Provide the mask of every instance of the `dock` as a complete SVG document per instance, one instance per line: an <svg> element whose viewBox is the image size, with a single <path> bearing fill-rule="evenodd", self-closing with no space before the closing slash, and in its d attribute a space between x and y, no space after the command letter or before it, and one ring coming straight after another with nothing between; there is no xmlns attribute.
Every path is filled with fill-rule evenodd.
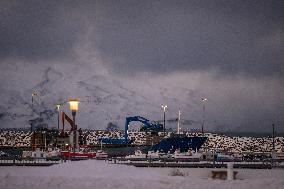
<svg viewBox="0 0 284 189"><path fill-rule="evenodd" d="M0 166L51 166L57 164L63 163L63 161L62 160L56 161L48 161L43 159L33 160L7 160L1 159L0 162Z"/></svg>
<svg viewBox="0 0 284 189"><path fill-rule="evenodd" d="M193 162L175 161L176 162L169 161L171 162L161 160L157 160L153 161L148 159L148 160L133 161L113 158L108 161L109 163L130 165L137 167L160 167L181 168L227 168L227 162L215 162L203 161ZM239 169L246 169L244 168L253 169L271 169L274 167L279 167L283 166L282 164L278 164L278 166L273 166L275 165L271 162L267 162L264 161L260 162L234 162L234 163L233 167Z"/></svg>

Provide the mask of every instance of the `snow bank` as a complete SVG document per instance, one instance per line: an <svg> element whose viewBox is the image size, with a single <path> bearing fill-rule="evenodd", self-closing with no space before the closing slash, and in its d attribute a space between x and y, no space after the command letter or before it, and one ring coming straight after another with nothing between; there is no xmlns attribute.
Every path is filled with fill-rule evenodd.
<svg viewBox="0 0 284 189"><path fill-rule="evenodd" d="M248 188L250 189L283 188L284 184L284 169L262 170L252 170L248 169L238 170L237 180L229 181L210 179L211 169L179 169L184 173L185 177L179 176L169 176L171 169L169 168L138 168L130 166L114 164L109 164L104 161L86 160L87 161L70 162L49 167L1 167L0 172L0 188L7 189L17 188L22 189L30 189L39 188L43 189L48 188L54 188L83 189L88 188L92 189L101 188L107 189L114 188L119 189L142 188L147 189L188 188L192 189L209 188L216 188L220 189L225 188Z"/></svg>

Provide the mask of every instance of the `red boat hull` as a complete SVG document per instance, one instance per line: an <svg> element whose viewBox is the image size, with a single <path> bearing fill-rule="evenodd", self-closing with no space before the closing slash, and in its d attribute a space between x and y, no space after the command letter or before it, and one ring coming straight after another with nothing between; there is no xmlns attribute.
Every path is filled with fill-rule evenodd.
<svg viewBox="0 0 284 189"><path fill-rule="evenodd" d="M62 159L77 158L82 158L91 159L96 157L96 153L94 152L79 152L65 151L61 151L61 157Z"/></svg>

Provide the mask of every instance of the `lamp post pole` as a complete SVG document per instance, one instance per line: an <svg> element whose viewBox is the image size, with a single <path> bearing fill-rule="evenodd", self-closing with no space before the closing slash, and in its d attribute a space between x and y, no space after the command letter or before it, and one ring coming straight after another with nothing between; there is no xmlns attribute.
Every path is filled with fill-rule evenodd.
<svg viewBox="0 0 284 189"><path fill-rule="evenodd" d="M69 100L69 107L72 113L73 121L73 152L74 154L72 155L75 155L75 148L77 148L77 138L76 134L77 135L76 131L77 131L75 119L76 113L78 111L78 107L79 101L77 100Z"/></svg>
<svg viewBox="0 0 284 189"><path fill-rule="evenodd" d="M272 152L272 156L274 159L275 155L275 126L276 125L272 124L272 149L273 147Z"/></svg>
<svg viewBox="0 0 284 189"><path fill-rule="evenodd" d="M163 127L164 131L164 134L165 136L166 128L165 120L166 116L166 111L168 107L166 106L168 105L162 105L163 111L163 120L164 124L163 122L164 129Z"/></svg>
<svg viewBox="0 0 284 189"><path fill-rule="evenodd" d="M62 105L58 104L56 105L57 107L58 118L57 123L58 121L57 125L58 129L57 127L59 133L60 118L60 106Z"/></svg>
<svg viewBox="0 0 284 189"><path fill-rule="evenodd" d="M37 93L35 92L34 92L32 94L32 118L33 120L34 112L34 99L36 95L37 97ZM31 133L32 131L32 122L31 124Z"/></svg>
<svg viewBox="0 0 284 189"><path fill-rule="evenodd" d="M37 93L35 92L33 92L32 95L32 114L31 129L31 136L30 134L31 138L30 142L31 146L31 150L32 152L33 148L35 142L33 130L33 126L34 122L33 123L34 111L34 99L36 95L37 97Z"/></svg>
<svg viewBox="0 0 284 189"><path fill-rule="evenodd" d="M56 142L56 148L58 144L58 140L60 125L60 106L62 105L58 104L56 105L57 109L58 116L57 119L58 117L57 122L57 128L58 130L57 129Z"/></svg>
<svg viewBox="0 0 284 189"><path fill-rule="evenodd" d="M77 148L77 143L76 139L77 141L76 132L77 128L76 130L76 125L75 121L76 111L72 111L73 123L74 124L73 127L73 141L74 145L72 146L74 147L73 150L75 154L75 148Z"/></svg>
<svg viewBox="0 0 284 189"><path fill-rule="evenodd" d="M205 120L205 104L208 99L207 98L203 98L201 99L203 103L203 116L202 127L201 131L203 135L204 132Z"/></svg>
<svg viewBox="0 0 284 189"><path fill-rule="evenodd" d="M178 123L177 134L180 134L180 126L181 112L179 108L178 115Z"/></svg>

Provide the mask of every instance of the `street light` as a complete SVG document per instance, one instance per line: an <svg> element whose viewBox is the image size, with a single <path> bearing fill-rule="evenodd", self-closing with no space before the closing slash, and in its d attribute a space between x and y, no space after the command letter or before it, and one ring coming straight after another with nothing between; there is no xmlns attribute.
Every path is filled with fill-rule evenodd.
<svg viewBox="0 0 284 189"><path fill-rule="evenodd" d="M58 117L58 133L59 131L60 117L60 109L61 105L59 104L57 104L56 107L57 107Z"/></svg>
<svg viewBox="0 0 284 189"><path fill-rule="evenodd" d="M203 103L203 115L202 128L202 135L204 133L205 119L205 105L208 100L207 98L201 98L201 100Z"/></svg>
<svg viewBox="0 0 284 189"><path fill-rule="evenodd" d="M272 124L272 155L271 153L272 158L275 158L275 134L276 134L275 130L275 126L276 125Z"/></svg>
<svg viewBox="0 0 284 189"><path fill-rule="evenodd" d="M77 130L75 120L76 113L78 110L79 101L76 99L73 99L69 100L69 108L72 113L73 119L73 142L74 154L75 152L75 148L77 147L77 143L76 130Z"/></svg>
<svg viewBox="0 0 284 189"><path fill-rule="evenodd" d="M70 157L71 153L70 155L70 149L68 145L70 144L66 143L65 144L65 150L67 147L68 151L68 157L70 162ZM65 159L66 162L66 156L64 157Z"/></svg>
<svg viewBox="0 0 284 189"><path fill-rule="evenodd" d="M168 107L167 105L163 105L161 106L163 109L163 114L164 128L164 136L165 134L166 129L165 124L165 113Z"/></svg>
<svg viewBox="0 0 284 189"><path fill-rule="evenodd" d="M37 94L38 93L34 92L32 94L32 118L34 114L34 99L36 95L37 97Z"/></svg>
<svg viewBox="0 0 284 189"><path fill-rule="evenodd" d="M32 104L34 100L34 98L33 100L34 96L38 96L37 95L36 91L35 93L34 91L32 94Z"/></svg>
<svg viewBox="0 0 284 189"><path fill-rule="evenodd" d="M35 92L33 92L32 95L32 119L35 119L33 118L34 116L34 99L36 95L37 97L37 93ZM33 123L31 123L31 134L33 130ZM32 146L32 145L31 144L31 146Z"/></svg>

